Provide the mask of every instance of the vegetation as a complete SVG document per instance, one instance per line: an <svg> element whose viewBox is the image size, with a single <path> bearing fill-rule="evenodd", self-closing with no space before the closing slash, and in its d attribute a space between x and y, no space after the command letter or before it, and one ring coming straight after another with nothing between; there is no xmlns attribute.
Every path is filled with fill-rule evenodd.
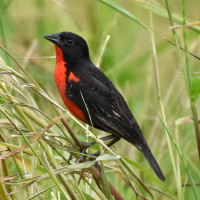
<svg viewBox="0 0 200 200"><path fill-rule="evenodd" d="M33 1L19 0L0 0L0 153L0 199L7 200L42 199L74 199L78 200L109 199L157 199L161 200L170 199L178 200L191 199L200 199L200 156L199 103L200 83L199 72L200 60L199 37L200 31L199 12L200 4L199 0L183 1L139 0L81 0L77 1L61 0L37 0ZM160 181L154 174L147 162L139 151L122 139L110 149L98 138L107 134L89 127L75 119L65 108L57 91L53 78L53 74L55 63L55 53L53 45L41 37L46 34L56 33L61 31L71 31L83 36L89 44L91 58L113 82L122 93L127 101L135 117L141 126L145 137L150 147L166 177L166 182ZM101 178L94 162L87 156L84 162L80 163L76 160L85 154L80 152L81 146L77 141L89 141L94 139L98 143L88 149L91 154L101 148L101 155L96 159L101 167ZM69 155L73 155L72 160L68 161ZM74 134L77 138L74 142Z"/></svg>

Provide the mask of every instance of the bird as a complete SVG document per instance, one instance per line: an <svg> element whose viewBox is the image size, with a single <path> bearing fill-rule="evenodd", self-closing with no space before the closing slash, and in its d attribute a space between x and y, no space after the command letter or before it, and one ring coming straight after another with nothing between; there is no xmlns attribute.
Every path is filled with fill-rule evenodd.
<svg viewBox="0 0 200 200"><path fill-rule="evenodd" d="M87 42L79 35L71 32L59 32L59 33L44 35L43 37L51 42L55 44L56 58L56 66L54 72L54 79L61 97L68 110L77 118L83 122L103 131L110 133L111 134L103 139L113 139L110 143L111 146L120 139L122 138L136 147L144 156L153 170L157 177L163 181L166 180L145 139L140 127L129 108L124 98L111 81L101 70L94 65L90 58Z"/></svg>

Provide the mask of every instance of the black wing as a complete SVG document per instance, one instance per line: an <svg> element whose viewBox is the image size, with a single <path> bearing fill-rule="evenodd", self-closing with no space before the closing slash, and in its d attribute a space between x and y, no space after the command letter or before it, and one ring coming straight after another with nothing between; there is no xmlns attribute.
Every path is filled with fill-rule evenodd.
<svg viewBox="0 0 200 200"><path fill-rule="evenodd" d="M142 152L157 176L164 181L165 179L163 174L149 147L144 138L139 126L134 118L125 101L123 97L110 81L99 69L92 65L88 68L84 66L84 70L79 70L74 74L82 73L81 76L82 78L80 82L72 82L67 85L67 91L66 93L69 99L75 103L84 113L88 120L89 124L97 128L121 137L134 145Z"/></svg>
<svg viewBox="0 0 200 200"><path fill-rule="evenodd" d="M80 70L73 72L77 75L81 72L81 78L82 78L80 82L76 82L67 83L67 91L66 93L69 99L75 103L84 113L90 125L92 125L97 128L121 137L138 147L144 143L144 138L142 134L139 126L134 118L123 97L108 78L96 67L91 65L88 67L86 66Z"/></svg>

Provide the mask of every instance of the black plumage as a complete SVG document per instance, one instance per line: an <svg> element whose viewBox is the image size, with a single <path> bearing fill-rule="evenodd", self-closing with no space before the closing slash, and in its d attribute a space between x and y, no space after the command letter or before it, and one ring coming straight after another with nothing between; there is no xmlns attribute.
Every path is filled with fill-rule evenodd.
<svg viewBox="0 0 200 200"><path fill-rule="evenodd" d="M73 33L67 32L63 32L45 36L46 38L54 43L61 48L63 55L63 59L66 63L65 66L67 70L66 75L66 84L65 93L66 97L78 107L84 114L86 120L85 122L96 128L110 133L117 138L122 138L134 145L139 150L142 152L157 176L164 181L164 176L153 155L152 154L148 145L137 122L131 112L126 102L121 94L103 72L99 69L91 62L87 44L83 38ZM70 72L71 73L80 80L78 81L69 79Z"/></svg>

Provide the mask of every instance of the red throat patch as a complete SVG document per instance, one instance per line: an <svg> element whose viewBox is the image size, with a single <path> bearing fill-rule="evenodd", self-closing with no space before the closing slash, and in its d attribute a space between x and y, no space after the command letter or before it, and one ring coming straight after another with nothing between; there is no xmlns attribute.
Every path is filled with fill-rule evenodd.
<svg viewBox="0 0 200 200"><path fill-rule="evenodd" d="M56 57L56 63L62 62L63 61L64 62L63 58L63 54L61 48L57 45L55 45Z"/></svg>
<svg viewBox="0 0 200 200"><path fill-rule="evenodd" d="M56 53L56 65L54 73L54 79L57 86L59 92L63 101L70 112L76 117L80 120L84 122L87 122L83 113L73 102L68 99L65 93L66 93L66 89L67 69L66 64L67 64L63 59L63 54L61 49L59 46L55 45ZM69 76L69 80L70 79L76 82L80 80L78 77L77 77L71 72Z"/></svg>

